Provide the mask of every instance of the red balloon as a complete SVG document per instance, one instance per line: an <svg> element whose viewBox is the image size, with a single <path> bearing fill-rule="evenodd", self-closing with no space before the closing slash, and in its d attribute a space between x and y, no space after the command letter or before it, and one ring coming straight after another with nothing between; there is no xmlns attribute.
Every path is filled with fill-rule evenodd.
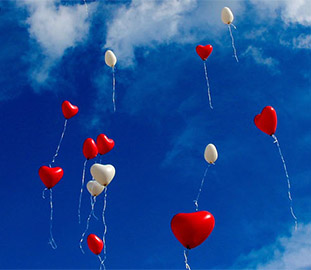
<svg viewBox="0 0 311 270"><path fill-rule="evenodd" d="M88 159L88 160L96 157L98 153L98 149L96 144L94 140L92 138L88 138L84 141L83 146L83 153L86 159Z"/></svg>
<svg viewBox="0 0 311 270"><path fill-rule="evenodd" d="M64 101L62 104L62 110L63 114L66 119L70 119L71 118L77 114L79 110L77 106L72 105L69 101Z"/></svg>
<svg viewBox="0 0 311 270"><path fill-rule="evenodd" d="M99 154L103 155L107 153L112 150L115 144L114 140L113 139L109 139L105 134L99 134L97 138L96 142L98 149Z"/></svg>
<svg viewBox="0 0 311 270"><path fill-rule="evenodd" d="M49 189L53 187L60 181L63 176L63 169L59 167L49 168L51 167L45 166L41 166L39 169L39 176L42 181L47 188Z"/></svg>
<svg viewBox="0 0 311 270"><path fill-rule="evenodd" d="M174 216L171 221L171 228L173 233L179 242L187 249L191 249L199 245L204 242L211 233L214 227L215 223L214 218L212 214L206 211L197 211L199 212L187 213L181 213Z"/></svg>
<svg viewBox="0 0 311 270"><path fill-rule="evenodd" d="M90 234L89 236L88 234L87 241L89 249L94 253L94 254L99 255L101 252L103 248L104 244L102 240L97 236L94 234Z"/></svg>
<svg viewBox="0 0 311 270"><path fill-rule="evenodd" d="M254 121L254 122L258 129L259 129L269 135L273 135L275 133L277 125L277 116L276 112L273 107L269 106L266 106L262 111L261 113L255 116Z"/></svg>
<svg viewBox="0 0 311 270"><path fill-rule="evenodd" d="M196 51L199 56L200 56L203 61L205 61L209 56L212 52L213 48L212 45L208 45L204 46L203 45L199 45L196 47Z"/></svg>

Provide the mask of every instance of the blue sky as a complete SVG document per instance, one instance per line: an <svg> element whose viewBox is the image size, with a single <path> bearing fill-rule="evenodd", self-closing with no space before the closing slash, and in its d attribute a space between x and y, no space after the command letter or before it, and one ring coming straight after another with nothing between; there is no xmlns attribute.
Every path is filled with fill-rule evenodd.
<svg viewBox="0 0 311 270"><path fill-rule="evenodd" d="M85 190L82 203L82 225L78 224L77 211L83 163L82 144L87 137L96 138L100 132L115 140L115 149L103 157L103 163L115 165L116 176L109 186L106 217L108 227L106 267L114 269L184 269L182 245L175 239L170 229L170 219L177 213L195 211L194 201L207 165L203 156L206 145L212 142L218 148L219 158L208 172L198 208L214 214L216 224L211 236L200 246L190 251L189 264L194 269L307 269L311 267L309 255L311 251L311 183L310 179L311 119L309 106L311 99L311 4L309 0L293 1L205 1L201 0L167 1L87 1L88 12L82 1L18 1L1 1L0 83L1 169L0 210L1 220L0 267L22 269L97 269L100 261L85 246L86 254L80 253L79 242L90 208L89 195ZM54 204L54 236L59 248L54 250L48 245L49 231L49 203L40 196L44 187L37 173L40 166L49 164L55 151L64 122L61 110L63 99L79 106L79 114L70 120L56 164L64 169L64 178L53 188ZM298 231L294 232L294 224L289 211L286 179L276 145L270 137L257 129L252 120L267 105L274 106L278 116L277 135L286 161L292 185L293 206L299 222ZM209 108L202 61L195 52L195 46L210 44L215 48L207 61L208 72L214 110ZM233 30L239 61L234 60L228 28L221 22L220 13L224 6L230 7L234 14L237 30ZM116 100L117 112L113 112L111 70L104 62L105 49L112 49L118 58L116 69ZM102 222L92 219L89 233L103 234ZM96 215L100 215L104 200L99 196L95 208ZM86 180L90 180L89 168L94 161L89 161Z"/></svg>

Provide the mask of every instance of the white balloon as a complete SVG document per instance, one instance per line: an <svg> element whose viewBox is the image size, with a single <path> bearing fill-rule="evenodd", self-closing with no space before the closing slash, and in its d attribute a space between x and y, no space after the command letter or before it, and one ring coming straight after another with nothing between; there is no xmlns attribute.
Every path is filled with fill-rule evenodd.
<svg viewBox="0 0 311 270"><path fill-rule="evenodd" d="M91 174L96 181L103 186L106 186L111 182L115 175L115 170L114 166L110 165L111 164L106 165L95 163L95 164L91 166L90 170Z"/></svg>
<svg viewBox="0 0 311 270"><path fill-rule="evenodd" d="M231 24L233 22L234 18L234 16L232 12L228 7L224 7L221 12L221 18L224 24Z"/></svg>
<svg viewBox="0 0 311 270"><path fill-rule="evenodd" d="M116 64L117 63L117 59L115 55L111 50L107 50L105 54L105 63L109 66L113 68Z"/></svg>
<svg viewBox="0 0 311 270"><path fill-rule="evenodd" d="M97 196L101 194L105 188L105 187L101 185L96 181L95 181L92 180L87 183L87 189L92 196Z"/></svg>
<svg viewBox="0 0 311 270"><path fill-rule="evenodd" d="M218 153L216 148L215 145L211 144L208 144L205 149L204 156L205 159L208 163L212 164L216 161L218 157Z"/></svg>

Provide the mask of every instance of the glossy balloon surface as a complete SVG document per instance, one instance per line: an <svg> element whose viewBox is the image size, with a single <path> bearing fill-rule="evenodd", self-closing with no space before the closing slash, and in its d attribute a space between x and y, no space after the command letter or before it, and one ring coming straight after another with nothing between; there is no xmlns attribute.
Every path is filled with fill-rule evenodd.
<svg viewBox="0 0 311 270"><path fill-rule="evenodd" d="M96 140L96 142L99 154L103 155L107 153L113 149L115 144L114 140L113 139L109 139L105 134L99 134Z"/></svg>
<svg viewBox="0 0 311 270"><path fill-rule="evenodd" d="M98 151L97 146L95 142L92 138L88 138L84 141L83 146L83 153L86 159L91 159L95 158L98 154Z"/></svg>
<svg viewBox="0 0 311 270"><path fill-rule="evenodd" d="M66 119L70 119L71 118L77 114L79 110L77 106L73 105L68 101L64 101L62 104L62 110L63 114Z"/></svg>
<svg viewBox="0 0 311 270"><path fill-rule="evenodd" d="M99 255L101 252L104 246L104 244L102 240L96 235L94 234L89 234L87 238L87 243L89 248L94 254Z"/></svg>
<svg viewBox="0 0 311 270"><path fill-rule="evenodd" d="M275 133L277 125L277 116L276 112L273 107L269 106L266 106L262 111L261 113L255 116L254 121L254 122L258 129L269 135L273 135Z"/></svg>
<svg viewBox="0 0 311 270"><path fill-rule="evenodd" d="M53 187L60 181L63 176L63 170L61 167L57 167L51 168L47 166L41 166L39 169L39 176L42 181L47 188L49 189Z"/></svg>
<svg viewBox="0 0 311 270"><path fill-rule="evenodd" d="M208 45L204 46L203 45L199 45L196 47L196 51L197 53L204 62L209 56L212 52L213 48L212 45Z"/></svg>

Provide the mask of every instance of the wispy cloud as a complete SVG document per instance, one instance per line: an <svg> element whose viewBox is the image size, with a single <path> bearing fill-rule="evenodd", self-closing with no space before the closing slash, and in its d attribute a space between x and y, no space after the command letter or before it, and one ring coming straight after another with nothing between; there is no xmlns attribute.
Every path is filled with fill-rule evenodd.
<svg viewBox="0 0 311 270"><path fill-rule="evenodd" d="M311 262L310 258L311 250L311 223L307 224L300 224L297 231L292 230L289 236L281 236L273 243L269 245L256 250L251 251L249 254L243 255L241 256L232 268L255 269L298 269L302 270L311 268Z"/></svg>
<svg viewBox="0 0 311 270"><path fill-rule="evenodd" d="M29 59L32 63L32 69L30 73L32 81L38 84L43 84L49 77L50 70L57 64L69 48L73 48L87 40L90 26L90 22L88 20L88 15L84 6L79 4L64 6L57 0L53 0L51 1L19 1L18 5L22 7L26 7L29 13L26 23L30 37L32 41L32 51L30 54Z"/></svg>
<svg viewBox="0 0 311 270"><path fill-rule="evenodd" d="M311 35L308 35L303 34L299 35L296 39L295 37L293 41L294 48L301 49L311 49Z"/></svg>

